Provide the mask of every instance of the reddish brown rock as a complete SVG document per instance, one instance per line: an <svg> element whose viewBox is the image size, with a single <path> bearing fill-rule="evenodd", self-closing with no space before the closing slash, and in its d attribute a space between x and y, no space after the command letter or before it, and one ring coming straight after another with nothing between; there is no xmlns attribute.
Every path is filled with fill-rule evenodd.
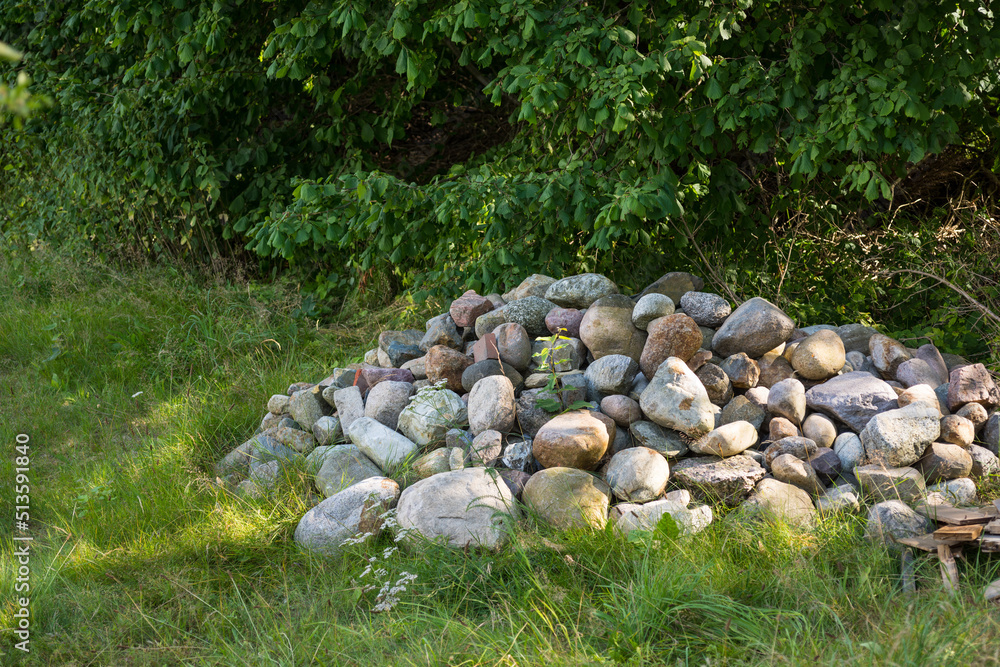
<svg viewBox="0 0 1000 667"><path fill-rule="evenodd" d="M472 349L474 361L479 362L489 359L500 360L500 354L498 349L496 336L492 333L488 333L480 339L473 345Z"/></svg>
<svg viewBox="0 0 1000 667"><path fill-rule="evenodd" d="M701 331L693 319L684 314L677 313L651 321L647 326L648 337L639 360L642 373L648 378L652 378L660 365L669 357L675 357L687 363L700 348L703 338Z"/></svg>
<svg viewBox="0 0 1000 667"><path fill-rule="evenodd" d="M580 326L584 316L584 312L574 308L566 308L558 307L551 310L546 316L545 323L550 333L554 334L558 333L567 337L580 338Z"/></svg>
<svg viewBox="0 0 1000 667"><path fill-rule="evenodd" d="M765 356L759 361L760 373L758 381L758 386L770 388L781 381L794 377L794 370L788 361L783 356Z"/></svg>
<svg viewBox="0 0 1000 667"><path fill-rule="evenodd" d="M425 367L427 378L432 384L442 380L447 380L447 388L460 393L464 391L462 383L462 375L466 368L473 364L473 360L465 355L444 345L437 345L430 348L426 356Z"/></svg>
<svg viewBox="0 0 1000 667"><path fill-rule="evenodd" d="M952 413L968 403L978 403L989 409L1000 403L1000 392L989 373L983 364L977 363L956 368L951 371L947 398L948 408Z"/></svg>
<svg viewBox="0 0 1000 667"><path fill-rule="evenodd" d="M410 370L393 368L382 368L368 367L361 370L355 380L355 384L360 389L362 396L370 389L381 382L386 381L394 381L412 383L416 380Z"/></svg>
<svg viewBox="0 0 1000 667"><path fill-rule="evenodd" d="M783 417L774 417L769 424L769 440L776 441L788 437L796 437L801 436L801 433L795 424Z"/></svg>
<svg viewBox="0 0 1000 667"><path fill-rule="evenodd" d="M697 372L702 366L711 361L713 354L708 350L704 349L700 349L687 361L690 370Z"/></svg>
<svg viewBox="0 0 1000 667"><path fill-rule="evenodd" d="M449 312L457 327L473 327L477 318L484 314L493 310L493 303L485 297L479 295L473 290L469 290L451 304Z"/></svg>

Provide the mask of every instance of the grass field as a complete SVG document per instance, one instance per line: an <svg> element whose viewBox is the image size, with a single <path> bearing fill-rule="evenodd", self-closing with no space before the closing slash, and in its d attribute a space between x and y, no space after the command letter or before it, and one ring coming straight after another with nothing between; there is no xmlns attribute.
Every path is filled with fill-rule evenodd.
<svg viewBox="0 0 1000 667"><path fill-rule="evenodd" d="M17 433L30 436L31 520L31 654L14 650L14 595L8 593L0 610L0 663L7 665L465 665L708 664L967 665L1000 663L1000 611L981 602L983 586L1000 576L1000 559L972 553L959 563L962 585L957 596L945 594L934 562L918 560L918 593L901 591L897 556L864 540L859 516L827 517L813 534L746 520L737 513L720 516L708 530L691 538L625 541L608 532L554 533L527 521L516 529L510 546L495 554L434 548L396 552L391 537L355 546L338 560L324 560L298 551L290 536L306 508L307 483L258 501L234 497L217 488L210 463L253 434L269 397L295 381L319 379L332 367L358 360L382 330L421 322L433 307L400 302L380 310L349 306L337 320L319 322L292 317L298 305L295 284L249 282L237 272L80 263L40 249L29 258L0 258L0 405L2 551L0 576L5 593L14 591L14 446ZM393 610L377 614L368 584L395 580L416 575ZM383 574L361 576L372 558Z"/></svg>

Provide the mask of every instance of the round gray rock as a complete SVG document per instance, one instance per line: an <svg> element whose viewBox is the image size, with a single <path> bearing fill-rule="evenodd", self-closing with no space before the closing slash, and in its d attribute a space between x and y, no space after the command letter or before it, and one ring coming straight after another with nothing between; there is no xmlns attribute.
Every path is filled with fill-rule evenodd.
<svg viewBox="0 0 1000 667"><path fill-rule="evenodd" d="M631 387L636 375L639 371L639 364L629 356L615 354L604 356L596 360L588 366L585 372L585 376L588 386L588 396L593 395L595 400L611 394L627 394Z"/></svg>
<svg viewBox="0 0 1000 667"><path fill-rule="evenodd" d="M365 416L376 420L391 429L396 429L399 416L408 403L413 392L413 384L408 382L392 381L383 381L371 388L365 402Z"/></svg>
<svg viewBox="0 0 1000 667"><path fill-rule="evenodd" d="M673 314L675 310L675 304L669 297L663 294L655 293L649 293L639 299L635 304L632 314L632 321L636 328L645 331L649 322L658 318Z"/></svg>
<svg viewBox="0 0 1000 667"><path fill-rule="evenodd" d="M794 322L780 309L763 298L755 297L742 304L729 316L716 333L712 343L714 351L723 358L742 352L753 358L757 358L788 340L795 328Z"/></svg>
<svg viewBox="0 0 1000 667"><path fill-rule="evenodd" d="M869 510L867 525L865 532L866 538L883 543L897 550L901 548L896 541L904 538L921 536L933 530L935 525L927 518L918 514L901 501L895 500L890 500L878 503Z"/></svg>
<svg viewBox="0 0 1000 667"><path fill-rule="evenodd" d="M721 296L712 293L691 291L686 293L681 297L680 306L688 316L701 326L714 328L722 324L732 311L729 302Z"/></svg>
<svg viewBox="0 0 1000 667"><path fill-rule="evenodd" d="M587 309L597 300L603 297L619 293L619 289L615 283L603 275L592 273L588 273L566 277L553 283L548 288L545 294L545 298L559 306L570 308Z"/></svg>
<svg viewBox="0 0 1000 667"><path fill-rule="evenodd" d="M492 375L479 380L471 390L468 405L469 425L471 431L475 436L487 430L494 430L503 433L509 433L516 423L516 414L514 386L507 377L500 375Z"/></svg>
<svg viewBox="0 0 1000 667"><path fill-rule="evenodd" d="M663 494L669 475L669 466L666 459L659 453L647 447L633 447L619 452L612 457L605 474L605 478L616 496L625 501L636 503L648 502L656 499Z"/></svg>

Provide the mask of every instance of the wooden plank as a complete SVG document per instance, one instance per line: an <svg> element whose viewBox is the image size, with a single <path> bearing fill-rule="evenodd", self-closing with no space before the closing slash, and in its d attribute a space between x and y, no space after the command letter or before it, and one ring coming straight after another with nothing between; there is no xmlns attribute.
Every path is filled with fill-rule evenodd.
<svg viewBox="0 0 1000 667"><path fill-rule="evenodd" d="M980 540L980 549L985 552L1000 552L1000 535L983 535Z"/></svg>
<svg viewBox="0 0 1000 667"><path fill-rule="evenodd" d="M957 592L959 581L957 567L949 545L940 544L937 549L937 554L940 561L941 573L945 589L948 593L953 595Z"/></svg>
<svg viewBox="0 0 1000 667"><path fill-rule="evenodd" d="M959 525L984 524L990 522L994 517L990 514L977 509L959 509L949 505L920 503L913 507L915 511L933 520L950 525Z"/></svg>
<svg viewBox="0 0 1000 667"><path fill-rule="evenodd" d="M902 538L895 540L901 544L929 552L936 552L939 545L953 546L961 543L963 540L955 539L947 539L941 540L935 539L933 533L929 533L924 535L916 537Z"/></svg>
<svg viewBox="0 0 1000 667"><path fill-rule="evenodd" d="M995 519L986 525L984 529L985 533L993 535L1000 535L1000 520Z"/></svg>
<svg viewBox="0 0 1000 667"><path fill-rule="evenodd" d="M983 524L974 524L965 526L947 526L940 528L932 533L935 540L946 540L950 539L964 541L973 541L978 539L983 531Z"/></svg>
<svg viewBox="0 0 1000 667"><path fill-rule="evenodd" d="M997 499L993 501L993 505L995 509L999 512L1000 512L1000 499Z"/></svg>

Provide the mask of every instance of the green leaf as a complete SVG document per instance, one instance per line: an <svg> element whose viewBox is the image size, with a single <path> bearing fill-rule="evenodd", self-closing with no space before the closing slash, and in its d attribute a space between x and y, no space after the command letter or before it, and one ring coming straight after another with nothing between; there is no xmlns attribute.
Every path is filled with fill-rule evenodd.
<svg viewBox="0 0 1000 667"><path fill-rule="evenodd" d="M705 94L710 99L718 99L722 97L723 93L722 87L716 77L709 78Z"/></svg>

